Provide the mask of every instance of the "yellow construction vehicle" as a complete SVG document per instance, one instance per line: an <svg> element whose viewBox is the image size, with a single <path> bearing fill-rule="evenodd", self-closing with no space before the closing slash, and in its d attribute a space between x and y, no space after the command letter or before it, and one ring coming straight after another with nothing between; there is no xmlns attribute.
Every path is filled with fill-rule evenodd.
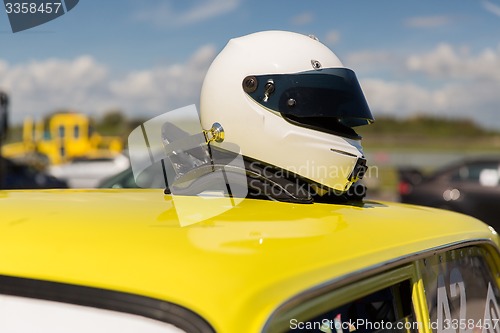
<svg viewBox="0 0 500 333"><path fill-rule="evenodd" d="M117 137L103 137L93 130L89 117L83 114L74 112L61 112L52 115L43 121L35 122L32 118L28 118L24 121L23 130L23 138L22 142L13 143L5 145L2 149L4 157L15 158L24 158L35 155L46 157L48 163L53 165L65 163L75 158L79 158L84 157L88 158L107 157L115 155L122 151L123 147L121 138Z"/></svg>

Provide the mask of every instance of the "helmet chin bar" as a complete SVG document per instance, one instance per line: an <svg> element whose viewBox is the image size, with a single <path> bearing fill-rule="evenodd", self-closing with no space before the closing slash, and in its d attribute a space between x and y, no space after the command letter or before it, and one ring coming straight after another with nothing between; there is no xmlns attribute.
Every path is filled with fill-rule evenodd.
<svg viewBox="0 0 500 333"><path fill-rule="evenodd" d="M277 201L297 203L311 203L315 202L330 203L343 203L355 201L361 202L366 193L366 187L356 182L364 176L366 169L366 160L363 158L359 158L350 176L344 191L334 189L321 184L284 169L255 160L248 157L244 156L245 165L248 184L248 197L253 198L261 198Z"/></svg>
<svg viewBox="0 0 500 333"><path fill-rule="evenodd" d="M226 162L235 159L236 153L209 144L207 147L210 151L211 163L200 166L181 176L167 189L166 193L175 193L179 195L198 195L217 184L222 179L213 171L224 172L225 182L233 188L247 188L247 191L238 191L244 193L247 198L260 199L301 204L309 204L314 202L333 203L343 203L362 200L366 191L363 185L355 184L357 180L361 179L365 172L366 162L363 158L359 158L353 171L345 191L332 189L283 169L243 156L244 165L232 164ZM238 197L237 191L228 193L231 196Z"/></svg>

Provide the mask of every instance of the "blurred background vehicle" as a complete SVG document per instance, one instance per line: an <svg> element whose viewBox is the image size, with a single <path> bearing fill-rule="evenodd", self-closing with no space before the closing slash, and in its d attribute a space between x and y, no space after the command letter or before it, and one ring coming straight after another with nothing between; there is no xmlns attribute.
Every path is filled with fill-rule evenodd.
<svg viewBox="0 0 500 333"><path fill-rule="evenodd" d="M125 170L115 175L109 177L101 181L97 186L99 188L139 188L133 174L132 168L130 167ZM142 184L147 185L148 188L160 188L165 189L165 181L164 177L162 173L154 172L149 172L146 170L139 176L140 178L139 183Z"/></svg>
<svg viewBox="0 0 500 333"><path fill-rule="evenodd" d="M38 170L31 166L25 165L11 161L11 160L0 157L1 170L0 177L0 189L33 189L56 188L67 188L68 184L64 181Z"/></svg>
<svg viewBox="0 0 500 333"><path fill-rule="evenodd" d="M139 188L135 181L132 170L133 169L129 168L117 174L104 179L98 184L97 188Z"/></svg>
<svg viewBox="0 0 500 333"><path fill-rule="evenodd" d="M110 137L102 136L94 130L90 119L87 115L75 112L56 112L38 122L34 122L32 118L26 118L23 124L21 141L6 144L2 147L3 155L10 158L17 159L26 159L33 155L40 155L45 157L50 165L57 165L70 162L76 158L89 158L105 154L110 156L119 154L124 148L120 137Z"/></svg>
<svg viewBox="0 0 500 333"><path fill-rule="evenodd" d="M3 145L1 149L1 155L7 158L0 167L0 175L2 182L1 188L51 188L55 187L94 188L104 179L128 168L130 164L127 156L122 154L123 146L121 136L101 136L95 129L89 116L81 113L69 112L55 112L36 123L29 117L25 119L20 132L22 136L18 139ZM2 134L5 139L7 131L7 107L8 103L7 94L2 94Z"/></svg>
<svg viewBox="0 0 500 333"><path fill-rule="evenodd" d="M473 216L487 223L500 230L500 156L480 158L466 159L445 166L427 175L415 168L400 168L398 189L401 202L428 206L452 210Z"/></svg>
<svg viewBox="0 0 500 333"><path fill-rule="evenodd" d="M130 164L128 157L122 154L111 155L107 154L100 156L93 156L74 158L68 163L57 165L52 165L48 167L47 172L51 175L59 179L66 181L71 188L94 188L98 186L101 181L122 171L128 168Z"/></svg>

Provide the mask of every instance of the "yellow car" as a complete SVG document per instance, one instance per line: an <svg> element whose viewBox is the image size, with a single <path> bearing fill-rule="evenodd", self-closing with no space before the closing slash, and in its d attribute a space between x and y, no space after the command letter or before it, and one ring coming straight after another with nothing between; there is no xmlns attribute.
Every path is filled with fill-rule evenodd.
<svg viewBox="0 0 500 333"><path fill-rule="evenodd" d="M232 333L255 332L380 332L491 333L500 331L499 248L498 236L491 228L472 218L455 213L398 204L367 202L356 205L314 204L307 205L250 199L245 199L233 208L207 219L186 225L179 220L175 201L160 190L45 190L41 191L0 191L0 332L221 332ZM186 197L184 203L196 205L199 198ZM226 204L221 199L213 198L210 205Z"/></svg>

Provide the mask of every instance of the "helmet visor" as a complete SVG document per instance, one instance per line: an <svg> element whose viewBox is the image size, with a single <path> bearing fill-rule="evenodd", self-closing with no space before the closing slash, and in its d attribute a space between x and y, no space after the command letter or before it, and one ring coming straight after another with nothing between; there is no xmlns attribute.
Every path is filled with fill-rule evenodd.
<svg viewBox="0 0 500 333"><path fill-rule="evenodd" d="M327 68L319 70L315 70L291 74L272 74L246 77L243 82L243 89L253 99L262 106L281 113L284 118L298 125L312 126L320 130L338 132L339 128L347 127L352 133L351 127L365 125L373 122L374 120L356 76L352 70L345 68Z"/></svg>

